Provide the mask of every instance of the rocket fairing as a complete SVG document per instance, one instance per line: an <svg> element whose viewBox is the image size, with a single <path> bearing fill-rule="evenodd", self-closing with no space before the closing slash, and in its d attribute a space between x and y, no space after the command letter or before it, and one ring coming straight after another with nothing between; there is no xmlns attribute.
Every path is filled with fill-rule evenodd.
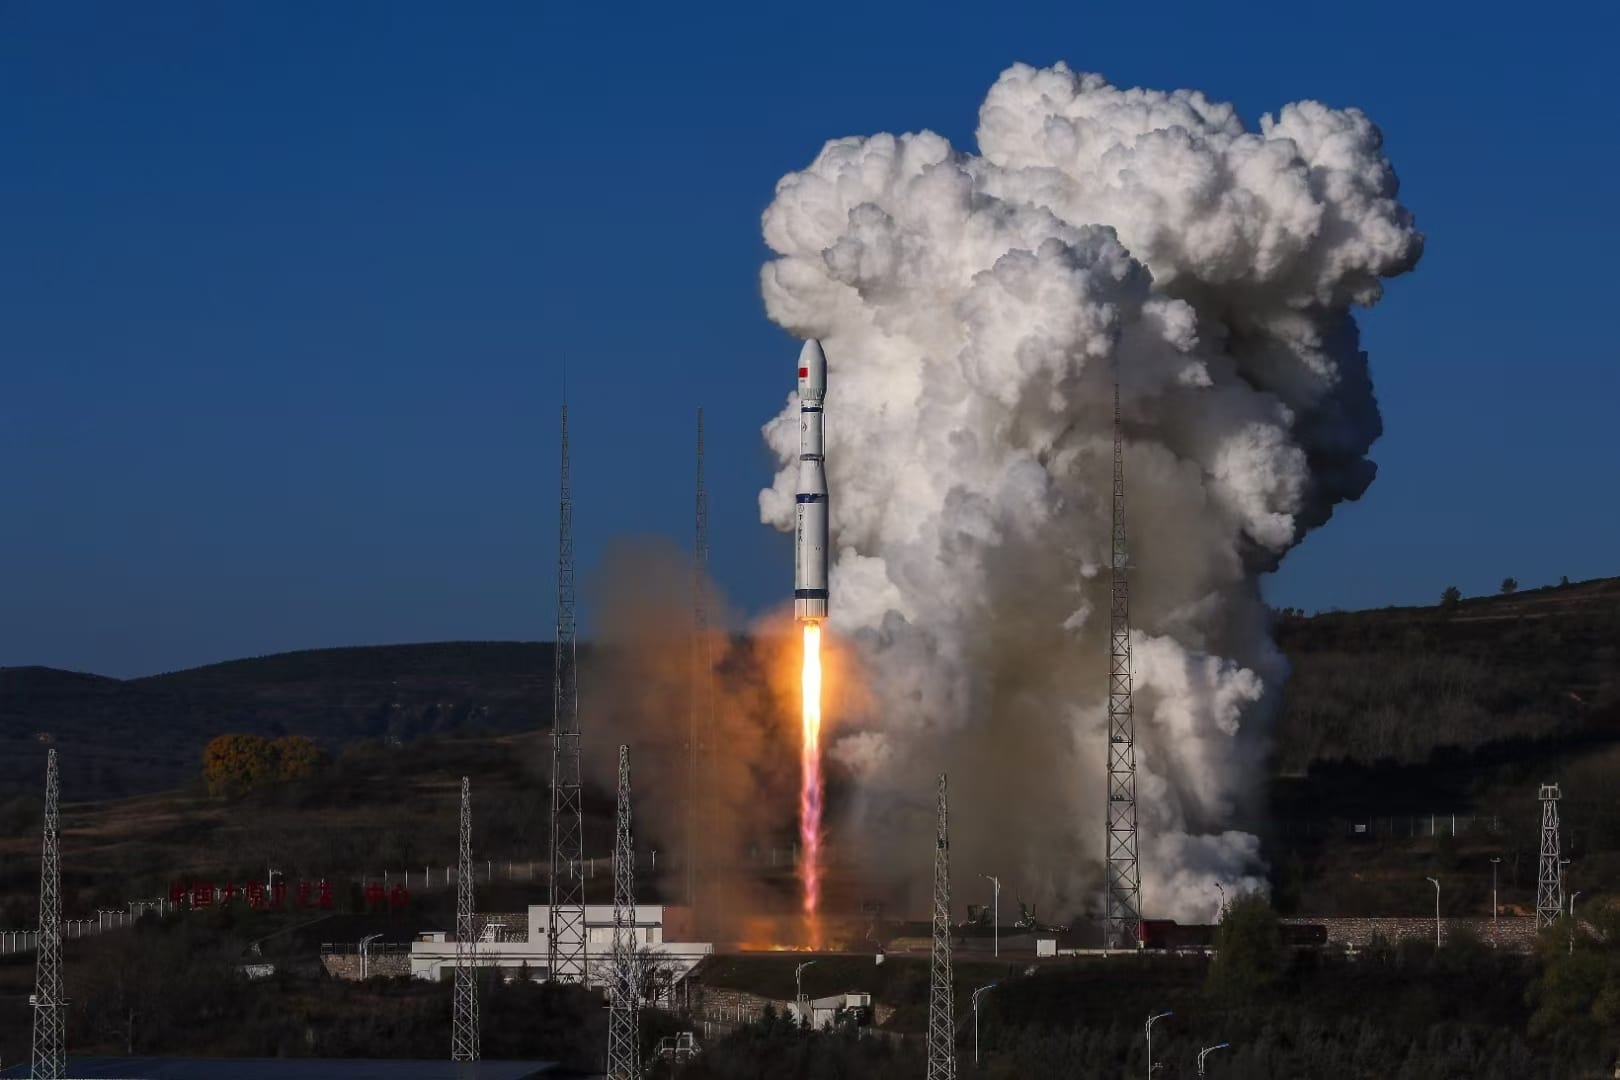
<svg viewBox="0 0 1620 1080"><path fill-rule="evenodd" d="M828 493L825 476L823 430L822 422L827 370L825 356L818 340L810 339L805 342L799 358L798 382L801 416L801 437L795 520L795 618L800 621L818 621L826 618L828 610Z"/></svg>

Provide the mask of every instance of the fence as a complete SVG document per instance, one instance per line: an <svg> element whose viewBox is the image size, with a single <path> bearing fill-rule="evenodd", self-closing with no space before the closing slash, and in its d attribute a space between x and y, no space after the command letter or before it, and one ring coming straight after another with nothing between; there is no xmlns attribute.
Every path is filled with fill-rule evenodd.
<svg viewBox="0 0 1620 1080"><path fill-rule="evenodd" d="M106 909L98 911L95 918L63 919L62 934L64 940L76 939L130 926L149 910L161 916L177 907L164 898L160 899L132 901L123 909ZM37 947L38 930L0 930L0 956L32 951Z"/></svg>
<svg viewBox="0 0 1620 1080"><path fill-rule="evenodd" d="M1480 835L1500 835L1503 831L1500 819L1497 815L1464 815L1452 813L1403 816L1374 816L1361 818L1285 819L1278 822L1279 831L1286 837L1323 837L1346 836L1357 839L1397 841L1433 837Z"/></svg>

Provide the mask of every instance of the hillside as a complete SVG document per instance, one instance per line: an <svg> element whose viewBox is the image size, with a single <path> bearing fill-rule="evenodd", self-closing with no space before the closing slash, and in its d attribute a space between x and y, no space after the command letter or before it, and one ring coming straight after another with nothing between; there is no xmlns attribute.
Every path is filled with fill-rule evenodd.
<svg viewBox="0 0 1620 1080"><path fill-rule="evenodd" d="M1544 751L1620 739L1620 577L1464 600L1449 611L1437 606L1278 616L1275 634L1292 667L1277 719L1275 769L1286 778L1324 767L1422 765L1439 755L1518 754L1530 743ZM236 661L125 681L37 667L0 668L0 799L37 794L46 741L63 749L64 789L71 799L91 790L104 798L165 790L196 779L202 746L218 733L307 734L334 750L359 739L399 741L452 732L511 733L550 726L552 647L544 643L454 642L304 651Z"/></svg>
<svg viewBox="0 0 1620 1080"><path fill-rule="evenodd" d="M203 745L220 732L310 735L332 750L358 739L404 740L468 729L498 734L550 726L553 647L548 643L458 642L303 651L228 662L129 681L38 667L0 668L0 797L37 792L47 743L62 749L63 787L70 797L90 790L107 797L169 789L196 779Z"/></svg>

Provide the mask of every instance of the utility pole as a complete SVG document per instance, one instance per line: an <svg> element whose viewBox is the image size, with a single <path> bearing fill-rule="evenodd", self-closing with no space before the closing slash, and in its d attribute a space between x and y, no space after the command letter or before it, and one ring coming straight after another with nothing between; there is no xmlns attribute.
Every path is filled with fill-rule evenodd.
<svg viewBox="0 0 1620 1080"><path fill-rule="evenodd" d="M947 787L946 775L941 773L937 783L936 812L937 818L933 897L927 1080L956 1080L955 1028L951 963L949 853Z"/></svg>
<svg viewBox="0 0 1620 1080"><path fill-rule="evenodd" d="M635 886L635 856L632 830L629 746L620 745L614 855L614 917L612 951L613 978L610 994L610 1018L608 1034L607 1080L639 1080L641 1072L639 1030L639 1009L642 989L637 974L637 944Z"/></svg>
<svg viewBox="0 0 1620 1080"><path fill-rule="evenodd" d="M1132 672L1129 612L1129 558L1125 519L1125 489L1123 467L1123 440L1118 377L1116 371L1114 390L1110 653L1108 717L1109 735L1108 759L1105 909L1107 948L1126 948L1136 940L1141 907L1137 828Z"/></svg>
<svg viewBox="0 0 1620 1080"><path fill-rule="evenodd" d="M1562 876L1560 862L1561 853L1557 804L1562 795L1557 784L1542 784L1537 795L1543 806L1537 899L1537 930L1542 929L1552 925L1562 914L1564 906Z"/></svg>
<svg viewBox="0 0 1620 1080"><path fill-rule="evenodd" d="M993 956L999 959L999 894L1001 887L998 877L986 874L979 875L992 883L993 887L992 923L993 927Z"/></svg>
<svg viewBox="0 0 1620 1080"><path fill-rule="evenodd" d="M1499 911L1497 880L1498 867L1501 861L1500 857L1493 857L1490 861L1492 865L1492 890L1493 906L1492 935L1494 941L1496 937Z"/></svg>
<svg viewBox="0 0 1620 1080"><path fill-rule="evenodd" d="M457 888L456 952L452 1046L452 1061L477 1061L480 1057L480 1028L477 995L476 946L477 936L474 909L474 876L470 843L471 821L469 777L463 776L461 794Z"/></svg>
<svg viewBox="0 0 1620 1080"><path fill-rule="evenodd" d="M59 770L55 748L48 750L43 833L39 926L36 942L36 987L29 1001L34 1010L32 1054L32 1076L40 1080L61 1080L66 1074L65 1025L62 966L59 826Z"/></svg>
<svg viewBox="0 0 1620 1080"><path fill-rule="evenodd" d="M971 996L971 1003L974 1021L974 1063L976 1068L980 1062L980 1050L979 1029L980 1001L982 996L995 987L996 983L991 983L974 990Z"/></svg>
<svg viewBox="0 0 1620 1080"><path fill-rule="evenodd" d="M1201 1049L1197 1057L1197 1074L1200 1078L1205 1076L1205 1059L1211 1053L1217 1050L1229 1047L1229 1043L1225 1042Z"/></svg>
<svg viewBox="0 0 1620 1080"><path fill-rule="evenodd" d="M712 644L710 637L707 577L708 549L708 505L704 473L705 455L703 409L699 406L697 414L694 551L692 572L693 632L692 678L687 746L686 850L684 860L686 905L696 908L696 878L701 871L708 806L701 765L707 739L712 736L714 694ZM712 890L712 895L719 898L721 890Z"/></svg>
<svg viewBox="0 0 1620 1080"><path fill-rule="evenodd" d="M584 984L586 976L586 942L584 906L582 796L580 768L581 736L578 713L574 559L567 403L561 409L561 437L557 613L554 677L550 882L548 918L548 978L560 982Z"/></svg>
<svg viewBox="0 0 1620 1080"><path fill-rule="evenodd" d="M1167 1011L1159 1014L1152 1015L1147 1019L1145 1027L1147 1047L1147 1077L1151 1080L1154 1069L1152 1042L1152 1030L1155 1022L1173 1015L1173 1011Z"/></svg>

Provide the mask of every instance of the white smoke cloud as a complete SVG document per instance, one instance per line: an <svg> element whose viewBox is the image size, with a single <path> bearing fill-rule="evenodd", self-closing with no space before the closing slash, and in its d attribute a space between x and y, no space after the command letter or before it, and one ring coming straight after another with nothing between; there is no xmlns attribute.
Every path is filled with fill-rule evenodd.
<svg viewBox="0 0 1620 1080"><path fill-rule="evenodd" d="M1073 913L1097 908L1102 853L1113 378L1117 366L1126 436L1144 905L1147 913L1187 919L1214 915L1213 879L1233 887L1262 881L1258 840L1232 826L1253 816L1266 749L1266 719L1286 666L1269 638L1257 580L1342 500L1359 496L1375 472L1365 454L1382 429L1351 309L1380 299L1383 279L1415 266L1422 245L1374 126L1361 112L1302 101L1246 130L1233 108L1192 91L1123 90L1061 66L1007 69L982 104L976 156L929 132L831 140L807 168L781 179L762 226L775 257L761 272L768 315L797 336L822 338L830 366L825 435L832 504L832 626L855 641L874 686L872 715L839 718L832 755L859 776L854 814L841 827L901 876L929 857L928 834L889 810L931 790L930 774L950 769L957 873L996 872L1022 895ZM791 530L798 443L796 400L764 428L782 469L759 500L764 521Z"/></svg>

